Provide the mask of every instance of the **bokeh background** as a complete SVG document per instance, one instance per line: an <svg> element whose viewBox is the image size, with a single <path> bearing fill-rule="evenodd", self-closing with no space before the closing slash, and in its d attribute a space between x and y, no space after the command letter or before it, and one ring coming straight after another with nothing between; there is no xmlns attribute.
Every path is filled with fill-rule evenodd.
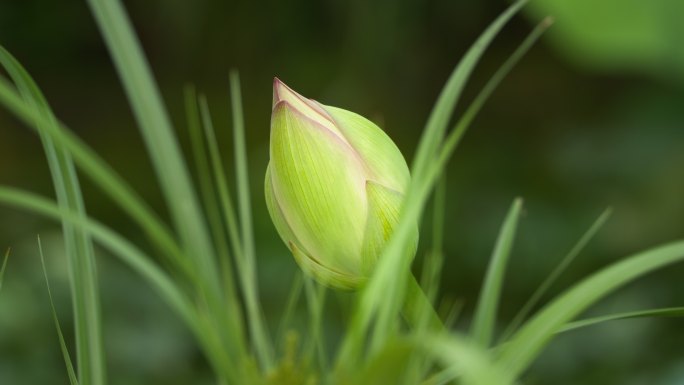
<svg viewBox="0 0 684 385"><path fill-rule="evenodd" d="M498 37L470 81L464 101L468 101L535 24L550 14L557 22L500 87L475 123L449 165L446 216L446 252L442 294L448 300L464 300L463 327L467 325L500 222L514 196L524 196L526 209L507 278L500 317L502 327L606 206L613 206L615 215L551 291L551 296L595 270L634 252L684 236L684 2L677 0L534 0ZM366 0L287 1L131 0L125 2L186 149L182 88L191 82L207 95L226 153L226 163L231 164L228 98L228 69L237 67L242 75L263 305L274 330L296 267L270 224L261 195L267 156L272 79L275 75L306 96L363 114L381 124L410 160L430 109L449 73L470 44L507 5L503 0L422 1ZM0 2L0 43L16 55L37 80L60 118L118 170L163 215L162 200L125 96L85 0L4 0ZM36 234L42 237L60 316L67 338L72 338L68 280L57 224L3 206L0 210L0 248L13 248L0 298L0 385L67 384L37 253ZM190 335L149 288L115 259L99 253L105 333L111 384L199 384L212 379ZM684 384L684 321L679 319L621 321L563 335L549 347L525 379L527 384ZM0 183L52 196L51 181L39 140L5 111L0 111ZM684 304L684 266L674 266L628 286L591 310L589 314ZM84 181L88 212L144 245L134 226L95 187ZM340 332L345 314L331 310L328 323L332 338Z"/></svg>

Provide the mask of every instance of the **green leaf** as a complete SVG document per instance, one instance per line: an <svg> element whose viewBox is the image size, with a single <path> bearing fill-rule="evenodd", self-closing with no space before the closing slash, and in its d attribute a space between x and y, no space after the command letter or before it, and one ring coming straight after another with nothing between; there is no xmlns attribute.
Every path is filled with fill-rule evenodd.
<svg viewBox="0 0 684 385"><path fill-rule="evenodd" d="M497 311L506 268L513 244L522 208L522 199L518 198L513 202L498 236L476 308L471 330L471 335L475 341L485 348L489 347L495 327Z"/></svg>
<svg viewBox="0 0 684 385"><path fill-rule="evenodd" d="M587 308L622 286L640 277L653 271L684 260L684 241L679 241L658 247L636 254L597 272L574 286L537 313L532 319L525 323L522 327L508 342L501 346L500 363L515 376L521 374L539 354L557 331Z"/></svg>
<svg viewBox="0 0 684 385"><path fill-rule="evenodd" d="M562 333L606 322L620 320L640 318L680 317L684 317L684 307L674 307L670 308L665 308L636 311L612 314L593 318L585 319L568 323L558 330L558 333Z"/></svg>
<svg viewBox="0 0 684 385"><path fill-rule="evenodd" d="M44 255L40 238L38 235L37 239L40 258L48 294L51 308L51 312L58 336L61 350L71 385L77 385L78 381L71 359L60 325L54 303L46 267Z"/></svg>

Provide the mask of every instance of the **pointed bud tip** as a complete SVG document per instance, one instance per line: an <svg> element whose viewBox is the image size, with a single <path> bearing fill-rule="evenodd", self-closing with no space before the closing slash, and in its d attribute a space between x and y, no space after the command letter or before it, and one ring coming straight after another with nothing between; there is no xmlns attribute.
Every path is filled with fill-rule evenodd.
<svg viewBox="0 0 684 385"><path fill-rule="evenodd" d="M274 77L273 84L273 105L283 100L287 100L294 101L304 99L304 98L293 90L277 77Z"/></svg>

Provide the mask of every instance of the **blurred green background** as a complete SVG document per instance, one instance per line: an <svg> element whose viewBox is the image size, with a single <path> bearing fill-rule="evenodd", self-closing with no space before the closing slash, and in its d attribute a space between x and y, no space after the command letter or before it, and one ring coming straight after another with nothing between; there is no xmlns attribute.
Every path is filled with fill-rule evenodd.
<svg viewBox="0 0 684 385"><path fill-rule="evenodd" d="M552 290L552 295L597 269L631 253L684 236L684 2L677 0L534 0L497 39L472 78L464 98L469 99L537 22L547 15L555 16L555 25L497 90L455 155L449 169L446 221L446 255L442 296L465 303L462 326L467 325L499 224L514 196L525 197L526 210L508 275L500 319L503 327L566 252L607 205L616 211L601 233ZM277 76L303 95L363 114L381 124L410 160L430 109L449 73L470 44L507 4L503 0L422 1L416 0L234 1L130 0L125 2L185 146L182 87L190 81L207 94L226 152L226 163L231 163L228 100L228 69L237 68L242 74L263 305L274 330L283 306L296 266L272 228L262 197L263 179L267 159L272 77ZM0 41L27 67L43 89L59 117L119 171L163 214L162 200L125 96L85 1L7 0L0 1ZM0 297L0 385L67 384L37 253L36 234L43 238L58 309L68 339L72 337L68 281L57 224L4 207L0 209L0 248L14 247ZM115 260L101 253L100 265L106 345L112 384L200 384L212 378L189 333L142 281ZM620 321L559 337L527 375L527 384L684 384L684 321L675 319ZM51 181L39 140L5 111L0 111L0 183L52 196ZM630 285L590 312L594 314L651 307L683 305L684 266L674 266ZM84 179L88 212L144 245L145 240L111 202ZM345 316L332 310L328 322L331 339L340 331ZM429 239L429 227L421 237Z"/></svg>

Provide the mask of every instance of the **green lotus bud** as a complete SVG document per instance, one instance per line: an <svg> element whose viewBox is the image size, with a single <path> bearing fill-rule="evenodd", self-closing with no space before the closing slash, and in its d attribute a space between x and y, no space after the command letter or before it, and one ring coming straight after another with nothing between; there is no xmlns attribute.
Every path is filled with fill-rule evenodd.
<svg viewBox="0 0 684 385"><path fill-rule="evenodd" d="M370 275L383 248L393 232L410 178L408 167L401 153L389 137L374 123L352 112L324 105L299 95L276 78L274 82L273 106L271 119L270 160L266 173L265 192L269 213L280 236L290 249L301 268L322 283L340 288L356 288L363 284ZM414 255L418 236L417 226L411 250L406 251Z"/></svg>

